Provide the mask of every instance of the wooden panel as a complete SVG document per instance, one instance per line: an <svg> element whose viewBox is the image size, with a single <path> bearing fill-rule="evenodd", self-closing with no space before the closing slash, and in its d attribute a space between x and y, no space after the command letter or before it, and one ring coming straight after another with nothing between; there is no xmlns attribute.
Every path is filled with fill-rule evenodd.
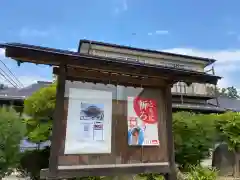
<svg viewBox="0 0 240 180"><path fill-rule="evenodd" d="M167 144L168 154L170 169L171 172L167 174L167 179L172 180L176 180L177 178L175 161L174 146L173 128L172 121L172 100L171 87L170 85L166 87L164 93L163 91L164 97L165 111L166 112L165 114L167 133Z"/></svg>
<svg viewBox="0 0 240 180"><path fill-rule="evenodd" d="M131 164L131 169L127 164L109 165L101 165L93 166L95 165L83 166L67 166L63 167L63 166L59 167L59 171L55 177L52 177L51 176L48 169L43 169L40 174L42 180L43 179L48 178L50 177L53 179L63 179L76 177L97 176L114 176L124 174L124 175L129 174L133 174L146 173L150 172L157 173L166 174L170 172L169 166L167 162L162 162L164 163L154 163L144 164L146 163Z"/></svg>
<svg viewBox="0 0 240 180"><path fill-rule="evenodd" d="M122 72L118 73L109 72L96 70L88 70L81 68L68 68L67 71L67 79L72 80L79 81L83 80L88 81L86 80L91 80L91 82L96 82L108 84L110 81L112 85L113 84L119 84L127 86L136 86L136 87L140 84L144 87L148 87L155 88L164 87L166 86L166 82L164 79L160 78L153 78L147 77L143 75L141 76L133 75L129 72L124 74ZM59 74L59 68L54 67L53 69L53 73L55 74Z"/></svg>
<svg viewBox="0 0 240 180"><path fill-rule="evenodd" d="M160 146L148 147L130 147L127 140L128 136L127 117L127 102L126 97L130 95L129 91L125 91L125 99L117 100L115 96L112 102L113 106L112 123L112 154L108 154L74 155L64 155L64 143L66 131L67 112L68 104L68 98L65 98L64 119L64 128L62 132L60 137L62 142L59 157L59 166L74 165L89 165L112 164L123 164L142 163L146 163L167 162L168 160L167 150L166 135L165 107L163 101L163 93L161 89L144 89L140 95L141 97L152 98L157 100L158 110L159 134ZM105 90L114 91L108 88Z"/></svg>

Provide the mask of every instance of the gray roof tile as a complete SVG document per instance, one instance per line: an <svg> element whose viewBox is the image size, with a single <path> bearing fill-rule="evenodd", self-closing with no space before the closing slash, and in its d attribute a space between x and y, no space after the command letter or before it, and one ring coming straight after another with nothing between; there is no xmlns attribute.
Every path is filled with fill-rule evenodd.
<svg viewBox="0 0 240 180"><path fill-rule="evenodd" d="M1 90L0 91L0 99L17 99L21 100L25 99L25 98L30 96L35 92L40 89L40 88L45 87L51 84L53 82L49 82L39 81L38 82L26 87L20 89L18 88L9 88Z"/></svg>
<svg viewBox="0 0 240 180"><path fill-rule="evenodd" d="M228 110L239 112L240 112L240 101L239 99L235 99L226 97L219 97L218 99L219 105L220 107L225 109ZM211 99L213 100L209 100L208 103L210 104L217 105L217 103L216 99Z"/></svg>

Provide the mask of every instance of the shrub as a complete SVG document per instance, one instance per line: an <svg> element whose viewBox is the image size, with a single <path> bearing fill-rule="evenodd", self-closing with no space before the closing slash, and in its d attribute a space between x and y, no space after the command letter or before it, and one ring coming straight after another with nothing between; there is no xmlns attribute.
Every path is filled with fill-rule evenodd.
<svg viewBox="0 0 240 180"><path fill-rule="evenodd" d="M215 169L205 168L204 168L200 166L194 166L196 167L191 167L189 173L187 175L187 179L190 180L216 180L217 178L217 171Z"/></svg>
<svg viewBox="0 0 240 180"><path fill-rule="evenodd" d="M162 175L155 173L142 173L144 174L140 174L138 175L139 179L146 180L164 180L164 177Z"/></svg>
<svg viewBox="0 0 240 180"><path fill-rule="evenodd" d="M213 145L213 142L215 138L215 132L214 121L210 115L195 114L188 112L179 112L173 114L173 127L174 135L175 153L176 161L180 166L182 168L186 168L190 165L196 165L200 164L201 160L209 156L210 150Z"/></svg>
<svg viewBox="0 0 240 180"><path fill-rule="evenodd" d="M240 114L235 112L228 112L223 114L222 114L215 117L216 119L215 124L216 122L216 128L219 135L219 141L223 141L227 143L230 150L236 150L240 149L240 134L239 136L240 128Z"/></svg>
<svg viewBox="0 0 240 180"><path fill-rule="evenodd" d="M15 110L11 108L7 108L3 107L4 108L0 108L0 179L9 174L10 174L17 165L20 159L20 142L23 138L25 133L25 126L21 119L19 115Z"/></svg>

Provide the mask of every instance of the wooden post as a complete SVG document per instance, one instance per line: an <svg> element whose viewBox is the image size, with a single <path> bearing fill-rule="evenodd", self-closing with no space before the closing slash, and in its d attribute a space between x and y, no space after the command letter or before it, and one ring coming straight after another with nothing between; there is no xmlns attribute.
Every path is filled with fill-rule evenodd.
<svg viewBox="0 0 240 180"><path fill-rule="evenodd" d="M168 180L175 180L177 179L176 174L175 156L174 149L174 140L173 135L172 118L172 97L171 90L171 86L170 84L166 87L165 91L164 95L165 95L166 115L166 121L167 139L167 143L168 155L170 167L170 173L165 176L165 179Z"/></svg>
<svg viewBox="0 0 240 180"><path fill-rule="evenodd" d="M49 165L50 179L55 179L57 175L58 167L58 159L59 151L61 144L61 140L59 137L60 134L62 129L62 124L64 116L64 97L65 89L66 71L66 67L63 63L59 68L60 70L57 81L56 101L55 111L54 112L53 125L51 141L51 148L49 161Z"/></svg>

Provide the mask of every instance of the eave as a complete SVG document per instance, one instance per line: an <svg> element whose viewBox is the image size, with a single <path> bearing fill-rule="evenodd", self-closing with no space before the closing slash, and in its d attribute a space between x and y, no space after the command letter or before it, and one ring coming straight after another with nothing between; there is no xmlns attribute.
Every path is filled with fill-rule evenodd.
<svg viewBox="0 0 240 180"><path fill-rule="evenodd" d="M207 94L198 94L194 93L196 94L192 93L182 93L172 92L172 97L179 97L179 98L181 97L191 99L206 100L207 100L211 99L216 98L216 95L212 94L213 95Z"/></svg>
<svg viewBox="0 0 240 180"><path fill-rule="evenodd" d="M5 44L0 44L0 47L5 48L5 52L6 56L16 60L20 62L27 62L39 64L47 64L53 66L58 66L61 64L67 65L69 67L74 68L78 68L88 70L94 70L98 71L124 74L130 76L145 78L160 78L172 83L183 81L189 84L194 83L202 83L217 84L217 81L222 77L207 74L207 73L193 71L162 66L160 65L154 65L137 62L133 62L111 58L97 56L82 54L75 52L64 50L43 47L24 44L14 43L7 43ZM140 82L132 85L140 85Z"/></svg>
<svg viewBox="0 0 240 180"><path fill-rule="evenodd" d="M198 57L194 56L179 54L167 52L154 50L139 48L128 46L115 44L113 43L108 43L96 41L84 39L83 39L79 41L78 53L79 52L80 52L81 45L84 43L87 43L95 45L110 47L115 47L115 48L131 50L136 51L149 53L153 53L163 55L169 57L177 57L181 58L190 59L198 61L201 61L205 63L206 65L207 66L215 62L217 60L210 58Z"/></svg>
<svg viewBox="0 0 240 180"><path fill-rule="evenodd" d="M210 105L210 104L203 105L199 104L192 104L182 103L184 104L177 103L173 103L172 106L173 109L181 110L186 111L192 111L190 110L195 111L203 112L216 113L222 113L226 112L226 109L219 107Z"/></svg>

